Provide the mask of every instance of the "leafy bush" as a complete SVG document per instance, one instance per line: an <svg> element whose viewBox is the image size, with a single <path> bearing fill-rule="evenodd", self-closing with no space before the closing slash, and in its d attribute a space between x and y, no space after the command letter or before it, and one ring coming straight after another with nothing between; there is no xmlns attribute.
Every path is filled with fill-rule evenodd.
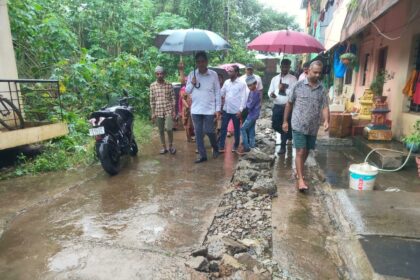
<svg viewBox="0 0 420 280"><path fill-rule="evenodd" d="M270 30L286 28L298 29L293 17L264 8L257 0L228 1L212 0L206 1L194 0L164 1L140 0L9 0L9 14L16 57L20 78L51 78L60 80L64 119L69 124L70 132L68 136L47 142L43 153L33 160L20 155L16 175L30 174L42 171L60 170L92 162L92 139L87 136L87 115L108 103L113 103L121 95L123 88L136 98L133 104L140 121L136 122L136 129L146 138L151 134L151 127L146 120L150 113L148 93L148 87L155 78L153 73L156 65L163 65L167 70L167 76L176 81L179 56L160 53L154 46L154 38L157 33L166 29L188 28L192 26L211 30L222 34L226 25L230 31L230 42L233 49L226 53L220 52L211 55L213 65L230 62L256 63L253 54L247 51L245 47L247 41L259 34ZM51 104L40 104L39 99L31 98L29 93L26 103L28 107L25 113L28 118L56 121L55 112L60 109L56 106L51 111ZM185 56L184 61L187 66L186 72L192 71L193 63L192 56ZM226 6L229 10L229 22L224 23L224 10Z"/></svg>
<svg viewBox="0 0 420 280"><path fill-rule="evenodd" d="M18 156L16 167L12 173L6 174L0 174L0 179L3 179L15 176L29 175L41 172L46 172L62 170L66 170L72 168L85 167L97 161L94 149L95 140L91 137L87 136L88 127L85 120L77 117L75 114L67 114L67 119L72 121L70 125L70 132L67 136L57 139L49 141L44 145L42 153L34 158L30 158L22 154ZM134 133L138 144L142 144L147 143L150 139L152 131L152 126L148 120L138 118L135 122Z"/></svg>
<svg viewBox="0 0 420 280"><path fill-rule="evenodd" d="M420 120L417 120L415 124L413 126L413 132L408 135L402 139L406 144L415 146L420 147Z"/></svg>

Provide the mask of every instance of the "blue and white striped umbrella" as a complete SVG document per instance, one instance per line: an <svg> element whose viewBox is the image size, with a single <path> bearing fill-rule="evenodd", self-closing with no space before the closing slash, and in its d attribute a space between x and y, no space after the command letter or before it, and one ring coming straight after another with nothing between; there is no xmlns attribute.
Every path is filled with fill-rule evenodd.
<svg viewBox="0 0 420 280"><path fill-rule="evenodd" d="M178 30L173 30L167 37L164 41L159 50L163 52L173 53L178 54L192 54L199 51L216 51L230 49L231 47L227 41L217 34L211 31L198 29L180 29Z"/></svg>

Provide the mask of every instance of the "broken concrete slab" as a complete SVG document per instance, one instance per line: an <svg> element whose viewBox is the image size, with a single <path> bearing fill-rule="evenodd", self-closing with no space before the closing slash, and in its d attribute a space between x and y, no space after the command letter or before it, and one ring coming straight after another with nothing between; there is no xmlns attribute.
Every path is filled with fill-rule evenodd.
<svg viewBox="0 0 420 280"><path fill-rule="evenodd" d="M196 270L198 271L207 272L209 271L209 263L207 259L205 257L201 256L196 256L198 257L193 257L188 260L185 264L186 266Z"/></svg>
<svg viewBox="0 0 420 280"><path fill-rule="evenodd" d="M253 163L261 163L268 162L272 164L274 164L275 157L266 153L263 152L256 149L253 149L253 150L244 156L243 157L244 160L247 160Z"/></svg>
<svg viewBox="0 0 420 280"><path fill-rule="evenodd" d="M232 275L232 273L238 270L246 269L244 265L240 263L233 257L227 254L223 254L221 263L220 264L219 268L220 276L224 277Z"/></svg>
<svg viewBox="0 0 420 280"><path fill-rule="evenodd" d="M231 255L238 254L236 253L246 252L248 249L248 247L241 243L231 238L227 237L214 236L210 238L208 246L208 255L209 259L219 259L223 257L223 254L227 253Z"/></svg>
<svg viewBox="0 0 420 280"><path fill-rule="evenodd" d="M277 190L277 187L273 178L263 177L258 177L251 189L251 191L260 194L267 194L272 195L276 194Z"/></svg>

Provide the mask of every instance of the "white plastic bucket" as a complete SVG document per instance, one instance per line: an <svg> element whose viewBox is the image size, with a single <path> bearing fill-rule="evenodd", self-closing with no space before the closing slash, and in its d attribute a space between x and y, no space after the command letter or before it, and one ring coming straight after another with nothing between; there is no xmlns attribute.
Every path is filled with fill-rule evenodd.
<svg viewBox="0 0 420 280"><path fill-rule="evenodd" d="M350 174L349 177L349 188L357 190L373 190L377 174L378 174L378 168L367 163L362 163L360 164L354 164L350 165L349 170Z"/></svg>

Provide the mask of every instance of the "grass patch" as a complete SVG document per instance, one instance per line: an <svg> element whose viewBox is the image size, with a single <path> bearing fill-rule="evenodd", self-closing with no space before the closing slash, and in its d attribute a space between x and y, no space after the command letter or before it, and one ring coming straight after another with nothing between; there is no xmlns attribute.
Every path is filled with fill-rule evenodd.
<svg viewBox="0 0 420 280"><path fill-rule="evenodd" d="M134 123L134 129L133 129L137 144L141 146L142 144L149 143L152 137L153 128L153 124L148 120L143 118L136 118L135 122Z"/></svg>
<svg viewBox="0 0 420 280"><path fill-rule="evenodd" d="M96 162L97 160L94 149L95 140L88 135L88 127L87 122L81 119L77 119L77 121L70 124L69 127L70 132L67 136L45 142L43 144L42 152L38 155L34 157L30 157L20 153L17 158L14 168L9 168L0 172L0 180L2 180L14 177L28 175L33 175L46 172L59 171L86 167ZM139 146L149 142L151 138L153 126L148 120L140 118L136 118L134 125L134 133Z"/></svg>

